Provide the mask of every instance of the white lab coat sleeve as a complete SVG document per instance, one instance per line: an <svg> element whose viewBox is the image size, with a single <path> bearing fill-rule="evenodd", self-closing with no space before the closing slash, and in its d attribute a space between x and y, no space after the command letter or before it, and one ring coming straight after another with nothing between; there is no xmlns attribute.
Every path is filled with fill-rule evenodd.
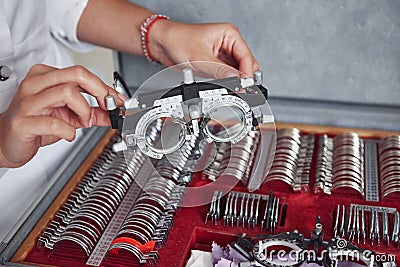
<svg viewBox="0 0 400 267"><path fill-rule="evenodd" d="M49 22L51 34L55 38L63 44L73 50L77 52L85 52L89 51L95 47L95 46L88 43L79 41L77 35L77 28L79 20L89 0L46 0L46 15Z"/></svg>

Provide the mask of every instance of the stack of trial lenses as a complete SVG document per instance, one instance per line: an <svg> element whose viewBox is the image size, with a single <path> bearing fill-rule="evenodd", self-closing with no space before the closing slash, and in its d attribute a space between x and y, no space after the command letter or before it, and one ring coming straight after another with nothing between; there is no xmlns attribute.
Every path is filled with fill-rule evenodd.
<svg viewBox="0 0 400 267"><path fill-rule="evenodd" d="M395 136L388 136L382 140L379 146L379 159L380 181L382 198L392 194L400 193L400 136L393 135Z"/></svg>

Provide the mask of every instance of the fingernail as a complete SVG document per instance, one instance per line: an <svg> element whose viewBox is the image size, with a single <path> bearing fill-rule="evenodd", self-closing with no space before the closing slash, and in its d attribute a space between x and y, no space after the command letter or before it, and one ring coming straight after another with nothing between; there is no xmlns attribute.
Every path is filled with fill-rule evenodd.
<svg viewBox="0 0 400 267"><path fill-rule="evenodd" d="M93 126L93 121L92 117L90 117L89 122L89 128Z"/></svg>
<svg viewBox="0 0 400 267"><path fill-rule="evenodd" d="M119 92L118 97L123 101L130 99L126 96L120 93Z"/></svg>

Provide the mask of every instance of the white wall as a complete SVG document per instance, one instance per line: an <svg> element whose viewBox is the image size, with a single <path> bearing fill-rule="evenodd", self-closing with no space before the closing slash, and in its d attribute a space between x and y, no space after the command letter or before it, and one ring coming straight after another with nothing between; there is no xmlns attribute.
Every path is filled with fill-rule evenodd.
<svg viewBox="0 0 400 267"><path fill-rule="evenodd" d="M75 59L76 64L82 65L84 66L101 78L102 78L105 83L111 86L113 81L113 77L112 79L114 69L114 65L113 61L112 50L107 49L99 47L87 53L73 53L74 61Z"/></svg>

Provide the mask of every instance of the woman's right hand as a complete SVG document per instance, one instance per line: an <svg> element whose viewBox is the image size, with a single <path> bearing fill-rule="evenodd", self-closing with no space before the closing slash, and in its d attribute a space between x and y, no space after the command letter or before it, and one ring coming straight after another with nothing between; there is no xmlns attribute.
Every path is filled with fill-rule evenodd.
<svg viewBox="0 0 400 267"><path fill-rule="evenodd" d="M59 69L45 65L36 65L31 68L26 77L21 83L19 88L8 108L4 113L0 114L0 167L12 168L21 166L28 162L37 152L39 148L53 143L61 139L70 141L74 140L77 127L105 126L110 124L104 100L106 96L112 94L119 105L123 104L116 91L109 87L93 74L81 66L75 66L63 69ZM97 99L99 107L91 107L80 92L88 93Z"/></svg>

